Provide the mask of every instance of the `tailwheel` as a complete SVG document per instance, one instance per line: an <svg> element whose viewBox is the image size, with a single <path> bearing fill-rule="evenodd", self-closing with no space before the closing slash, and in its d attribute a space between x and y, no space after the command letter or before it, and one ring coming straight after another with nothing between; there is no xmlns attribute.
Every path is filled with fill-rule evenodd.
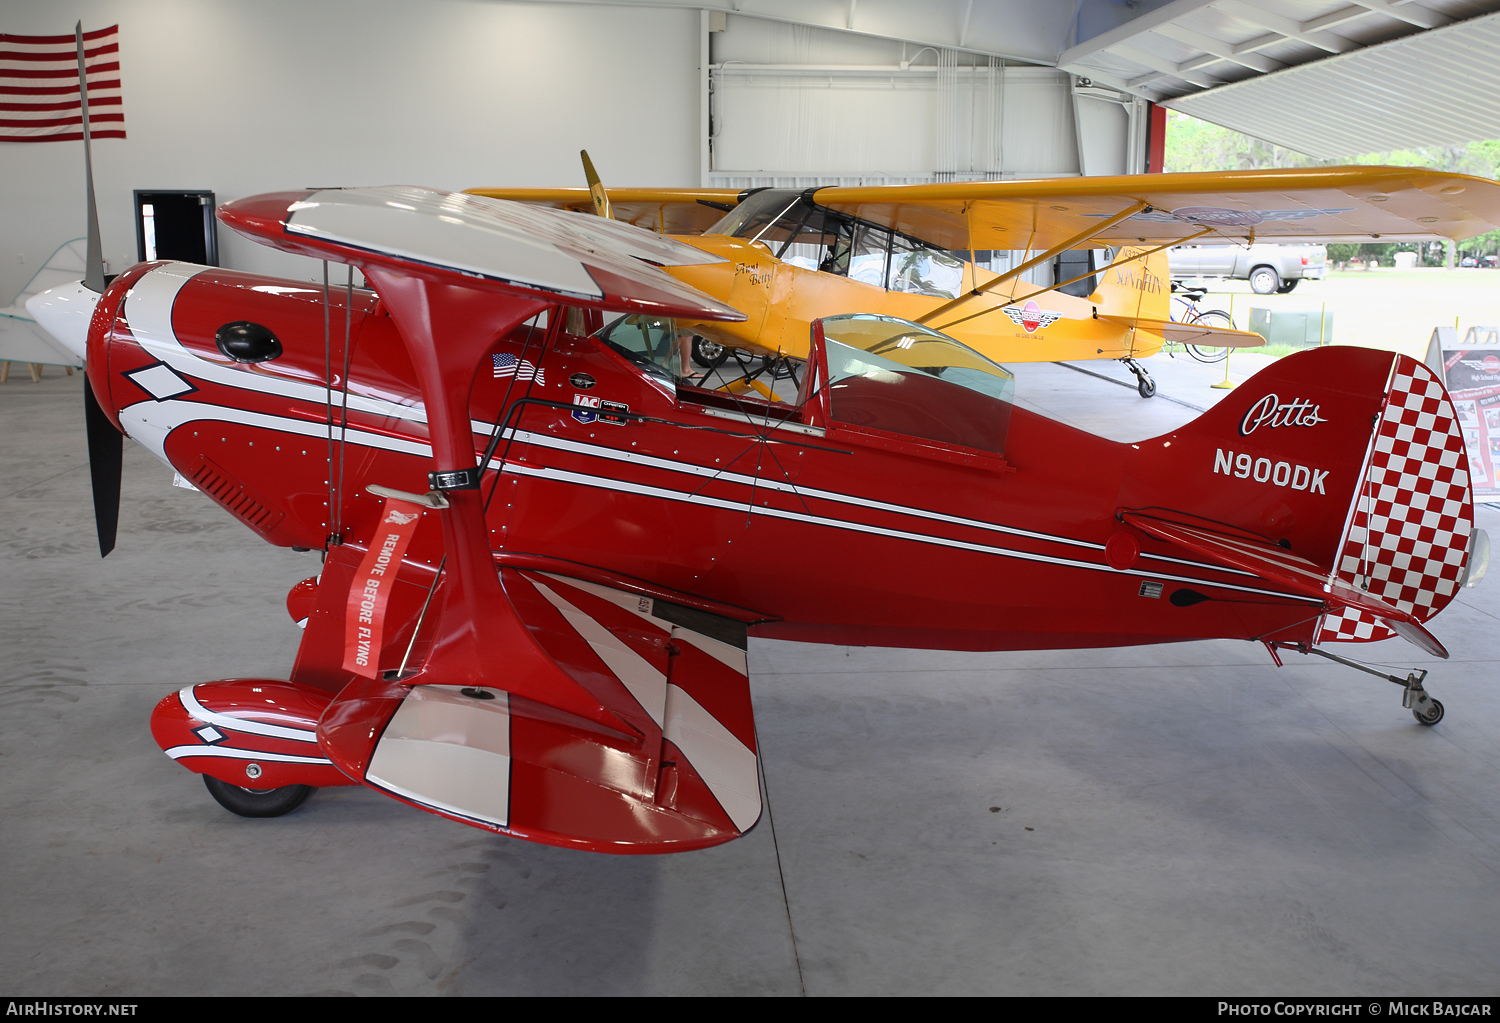
<svg viewBox="0 0 1500 1023"><path fill-rule="evenodd" d="M1417 722L1429 727L1438 723L1443 719L1445 711L1442 703L1429 695L1423 687L1423 683L1428 673L1426 669L1414 669L1404 678L1306 644L1276 641L1266 643L1279 667L1281 663L1277 649L1292 650L1305 654L1313 654L1384 679L1403 687L1402 705L1411 711Z"/></svg>
<svg viewBox="0 0 1500 1023"><path fill-rule="evenodd" d="M266 818L282 816L296 809L316 790L312 786L296 784L270 789L252 789L230 784L205 774L203 778L208 791L219 804L231 812L243 817L256 818Z"/></svg>
<svg viewBox="0 0 1500 1023"><path fill-rule="evenodd" d="M1136 375L1138 382L1137 389L1142 398L1150 398L1156 393L1157 387L1156 383L1147 370L1130 357L1120 360Z"/></svg>
<svg viewBox="0 0 1500 1023"><path fill-rule="evenodd" d="M1428 708L1425 712L1414 708L1412 712L1416 720L1424 726L1433 726L1442 720L1444 713L1444 708L1440 701L1428 698L1427 702Z"/></svg>

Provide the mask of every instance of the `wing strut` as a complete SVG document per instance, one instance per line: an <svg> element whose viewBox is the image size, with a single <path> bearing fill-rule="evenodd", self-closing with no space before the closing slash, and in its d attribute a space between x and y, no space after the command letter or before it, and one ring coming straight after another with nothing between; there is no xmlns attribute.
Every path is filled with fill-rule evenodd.
<svg viewBox="0 0 1500 1023"><path fill-rule="evenodd" d="M1078 247L1081 243L1109 230L1121 222L1149 208L1147 202L1139 201L1128 208L1093 225L990 281L976 287L971 291L917 318L915 322L924 324L965 302L1033 268L1054 258L1062 252Z"/></svg>
<svg viewBox="0 0 1500 1023"><path fill-rule="evenodd" d="M1117 259L1103 267L1055 284L1048 288L1041 288L1022 297L1013 297L1010 304L1017 305L1051 291L1057 291L1066 286L1103 273L1122 265L1142 259L1164 249L1184 244L1214 230L1213 228L1205 228L1181 240L1167 242L1141 252L1135 253L1129 257ZM949 322L933 329L945 330L956 325L995 311L1001 307L991 307ZM990 282L983 287L986 291L994 282ZM978 289L972 294L979 294Z"/></svg>

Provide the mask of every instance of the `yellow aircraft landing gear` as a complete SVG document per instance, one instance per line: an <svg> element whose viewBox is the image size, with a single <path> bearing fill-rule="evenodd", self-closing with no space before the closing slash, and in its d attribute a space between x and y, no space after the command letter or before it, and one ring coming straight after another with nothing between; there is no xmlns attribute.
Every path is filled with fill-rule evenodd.
<svg viewBox="0 0 1500 1023"><path fill-rule="evenodd" d="M1142 398L1150 398L1156 393L1157 385L1147 370L1132 358L1127 357L1120 360L1137 377L1137 389Z"/></svg>

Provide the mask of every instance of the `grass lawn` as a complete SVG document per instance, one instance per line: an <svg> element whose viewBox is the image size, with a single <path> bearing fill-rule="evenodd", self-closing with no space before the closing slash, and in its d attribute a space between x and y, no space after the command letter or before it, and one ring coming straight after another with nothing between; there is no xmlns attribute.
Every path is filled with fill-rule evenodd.
<svg viewBox="0 0 1500 1023"><path fill-rule="evenodd" d="M1458 324L1460 341L1471 325L1500 326L1500 270L1466 269L1416 269L1408 271L1380 268L1369 271L1333 271L1325 281L1304 281L1288 295L1255 295L1244 281L1203 281L1211 290L1199 307L1231 310L1237 327L1248 330L1251 307L1317 312L1325 307L1333 318L1332 343L1398 351L1421 359L1434 327ZM1267 354L1286 354L1287 350L1278 346ZM1241 349L1246 352L1259 352L1263 349Z"/></svg>

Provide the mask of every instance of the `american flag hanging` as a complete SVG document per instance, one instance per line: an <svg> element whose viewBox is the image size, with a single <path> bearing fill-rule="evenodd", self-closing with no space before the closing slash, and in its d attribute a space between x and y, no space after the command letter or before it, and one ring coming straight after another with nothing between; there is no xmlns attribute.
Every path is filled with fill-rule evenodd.
<svg viewBox="0 0 1500 1023"><path fill-rule="evenodd" d="M544 369L540 369L527 359L517 360L513 354L492 354L494 378L513 377L519 380L535 379L538 385L545 385Z"/></svg>
<svg viewBox="0 0 1500 1023"><path fill-rule="evenodd" d="M25 142L81 140L82 118L75 35L27 36L0 33L0 141ZM88 90L91 138L126 138L122 107L117 25L83 34Z"/></svg>

